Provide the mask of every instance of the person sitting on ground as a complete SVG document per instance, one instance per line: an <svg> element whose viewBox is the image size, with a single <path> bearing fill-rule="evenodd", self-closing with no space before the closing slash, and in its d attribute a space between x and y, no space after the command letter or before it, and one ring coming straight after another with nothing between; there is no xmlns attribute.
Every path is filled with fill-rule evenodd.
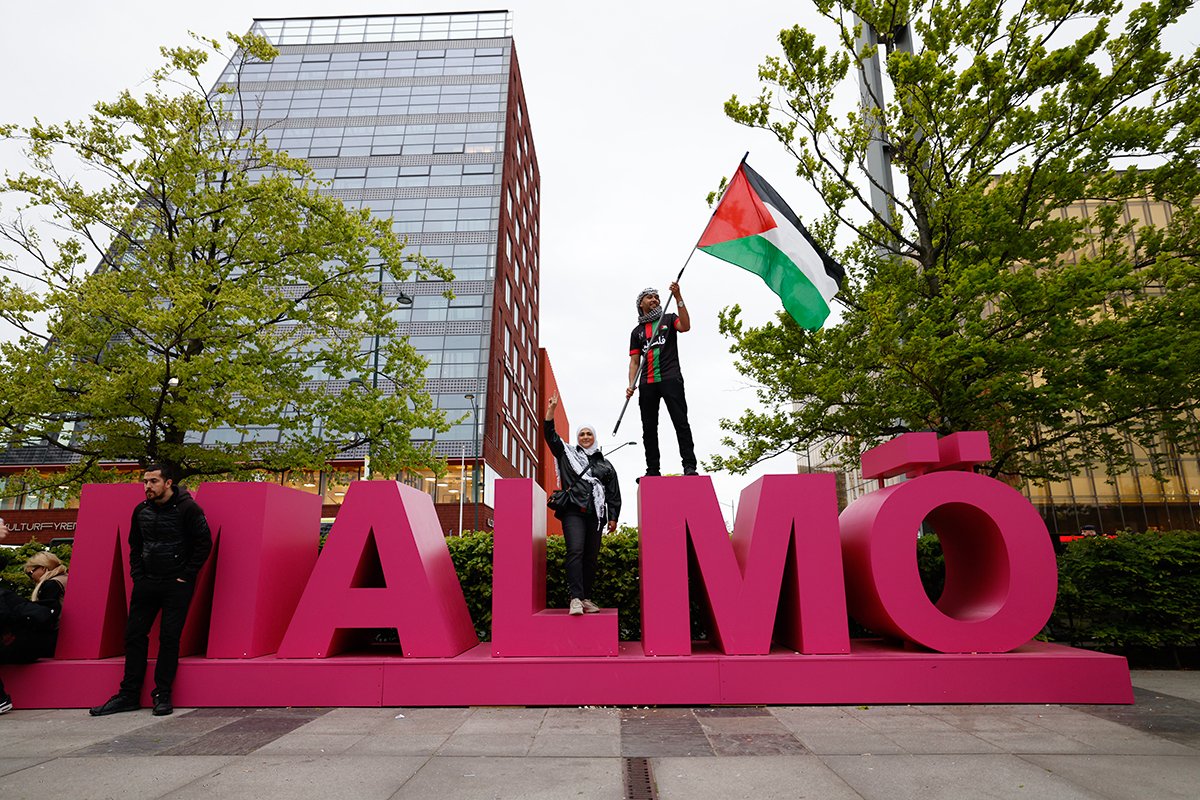
<svg viewBox="0 0 1200 800"><path fill-rule="evenodd" d="M30 663L42 657L51 657L54 653L57 637L58 611L52 607L29 601L7 588L0 587L0 663ZM12 709L12 701L0 681L0 715Z"/></svg>
<svg viewBox="0 0 1200 800"><path fill-rule="evenodd" d="M40 551L29 558L24 567L25 574L36 582L31 597L32 601L54 608L60 613L67 582L67 568L56 555L49 551Z"/></svg>
<svg viewBox="0 0 1200 800"><path fill-rule="evenodd" d="M606 525L609 532L615 531L621 505L621 499L616 471L599 450L593 426L582 426L576 433L576 446L566 445L555 431L554 418L559 399L556 392L548 401L544 425L546 442L556 460L556 466L563 488L568 490L570 503L567 508L555 511L555 517L561 521L566 547L565 567L570 598L569 614L597 613L602 609L591 600L597 570L602 531Z"/></svg>

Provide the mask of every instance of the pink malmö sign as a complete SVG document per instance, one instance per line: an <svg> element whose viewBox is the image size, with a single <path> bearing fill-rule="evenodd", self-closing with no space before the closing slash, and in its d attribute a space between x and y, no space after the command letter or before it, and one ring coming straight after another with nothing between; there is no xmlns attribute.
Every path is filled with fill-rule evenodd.
<svg viewBox="0 0 1200 800"><path fill-rule="evenodd" d="M645 478L638 489L642 641L619 641L617 608L577 618L546 606L545 492L530 479L497 482L490 641L480 643L429 495L393 481L353 483L324 548L318 553L319 496L268 484L202 484L195 492L214 532L214 554L199 577L184 637L175 701L182 706L293 705L512 705L783 703L1132 703L1128 667L1122 658L1033 641L1055 606L1057 572L1050 537L1034 507L1013 488L971 470L991 457L985 433L907 434L863 454L863 473L882 484L838 515L833 474L766 475L744 489L731 536L708 477ZM123 629L129 598L127 535L131 509L142 497L139 485L85 486L80 506L71 574L56 657L30 665L4 668L12 693L25 706L85 707L102 701L120 681ZM945 590L935 602L927 598L917 571L915 537L922 524L939 536L946 560ZM692 642L689 598L698 598L712 635L708 641ZM395 629L400 645L389 649L372 644L379 629ZM849 639L850 616L883 638ZM885 487L881 479L903 474L910 479Z"/></svg>

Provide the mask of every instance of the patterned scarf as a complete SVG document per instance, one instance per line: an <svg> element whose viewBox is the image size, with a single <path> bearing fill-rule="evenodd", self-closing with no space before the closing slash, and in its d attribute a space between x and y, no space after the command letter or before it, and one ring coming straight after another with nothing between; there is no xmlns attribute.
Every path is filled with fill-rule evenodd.
<svg viewBox="0 0 1200 800"><path fill-rule="evenodd" d="M589 464L589 454L598 451L598 444L594 444L587 452L579 445L564 445L564 452L571 467L576 477L580 476L589 484L599 523L602 528L607 519L606 497L603 486L599 480L589 471L584 474ZM595 429L588 426L582 426L586 427L594 433ZM555 460L556 474L558 471L558 464Z"/></svg>

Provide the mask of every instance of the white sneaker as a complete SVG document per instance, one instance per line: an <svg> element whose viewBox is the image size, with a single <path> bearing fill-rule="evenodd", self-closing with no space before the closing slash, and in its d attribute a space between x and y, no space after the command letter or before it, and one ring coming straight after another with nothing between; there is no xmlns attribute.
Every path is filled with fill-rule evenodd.
<svg viewBox="0 0 1200 800"><path fill-rule="evenodd" d="M602 608L589 599L583 599L581 603L584 613L597 613L601 611Z"/></svg>
<svg viewBox="0 0 1200 800"><path fill-rule="evenodd" d="M582 615L584 612L584 606L580 599L576 598L572 598L570 601L569 610L569 615L573 616Z"/></svg>

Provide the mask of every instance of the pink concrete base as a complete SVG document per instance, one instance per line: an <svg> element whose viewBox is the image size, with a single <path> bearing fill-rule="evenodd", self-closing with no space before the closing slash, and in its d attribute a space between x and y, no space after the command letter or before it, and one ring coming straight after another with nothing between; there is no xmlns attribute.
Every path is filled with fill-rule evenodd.
<svg viewBox="0 0 1200 800"><path fill-rule="evenodd" d="M772 704L1133 703L1133 695L1125 658L1034 641L1006 654L943 654L906 649L874 640L853 640L850 655L802 655L779 649L766 656L728 656L698 642L690 656L646 657L639 642L623 642L618 657L492 658L488 642L452 658L406 658L382 656L340 656L318 659L209 659L194 657L181 660L174 700L181 707L274 706L663 705ZM17 708L83 708L100 703L114 692L121 677L121 658L49 662L0 667L0 672Z"/></svg>

